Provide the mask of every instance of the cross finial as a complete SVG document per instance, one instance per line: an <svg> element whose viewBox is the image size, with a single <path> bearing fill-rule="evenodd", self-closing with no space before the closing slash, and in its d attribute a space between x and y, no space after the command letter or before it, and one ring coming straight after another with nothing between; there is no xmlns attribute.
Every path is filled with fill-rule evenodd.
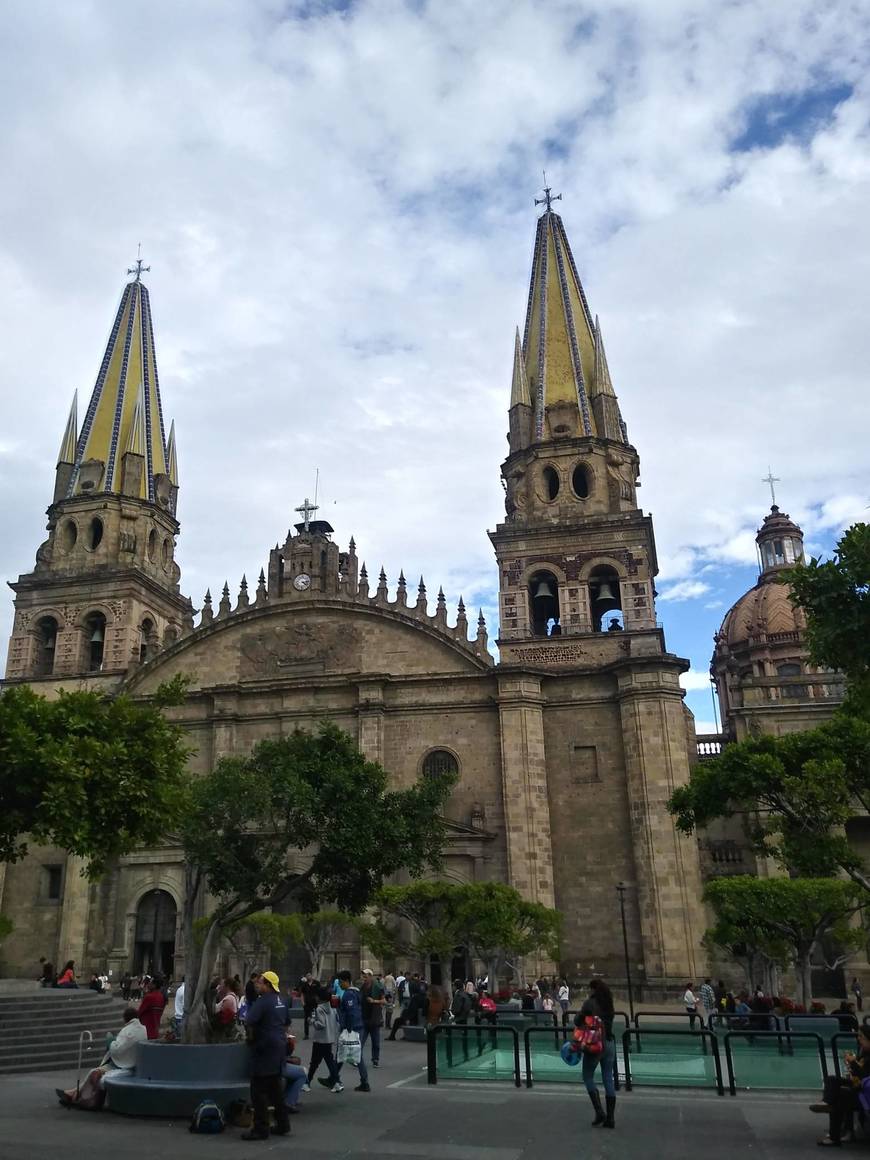
<svg viewBox="0 0 870 1160"><path fill-rule="evenodd" d="M308 497L306 497L304 503L295 509L295 511L302 514L303 518L305 533L309 531L310 518L318 509L318 505L310 503Z"/></svg>
<svg viewBox="0 0 870 1160"><path fill-rule="evenodd" d="M780 478L773 476L770 466L768 468L768 476L761 480L769 485L771 493L771 500L772 506L776 506L775 483L780 482Z"/></svg>
<svg viewBox="0 0 870 1160"><path fill-rule="evenodd" d="M141 243L138 243L137 256L135 265L128 268L126 273L135 275L134 281L140 282L142 272L150 272L151 267L144 265L141 256Z"/></svg>
<svg viewBox="0 0 870 1160"><path fill-rule="evenodd" d="M551 187L547 184L546 173L547 172L543 171L544 186L543 189L544 197L540 199L535 198L534 205L546 204L546 212L551 212L551 203L556 200L562 200L562 194L553 195Z"/></svg>

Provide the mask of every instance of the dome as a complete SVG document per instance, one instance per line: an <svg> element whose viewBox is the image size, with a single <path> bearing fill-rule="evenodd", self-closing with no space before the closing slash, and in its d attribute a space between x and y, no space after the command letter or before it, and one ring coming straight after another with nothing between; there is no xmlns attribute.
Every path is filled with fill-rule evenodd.
<svg viewBox="0 0 870 1160"><path fill-rule="evenodd" d="M790 599L790 586L772 577L763 576L753 589L743 595L726 614L716 638L717 650L723 644L727 645L730 651L753 640L766 637L768 641L782 638L781 634L803 633L806 623L804 612L793 605Z"/></svg>

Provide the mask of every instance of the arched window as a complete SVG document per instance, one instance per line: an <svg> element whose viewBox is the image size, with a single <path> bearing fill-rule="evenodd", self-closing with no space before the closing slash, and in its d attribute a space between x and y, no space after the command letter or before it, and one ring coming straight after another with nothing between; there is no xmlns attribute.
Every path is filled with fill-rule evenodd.
<svg viewBox="0 0 870 1160"><path fill-rule="evenodd" d="M106 620L105 616L99 612L93 612L85 619L84 628L85 668L90 672L97 672L102 668L104 655Z"/></svg>
<svg viewBox="0 0 870 1160"><path fill-rule="evenodd" d="M583 499L588 498L590 491L590 478L588 470L584 464L578 464L574 469L572 475L572 487L577 498Z"/></svg>
<svg viewBox="0 0 870 1160"><path fill-rule="evenodd" d="M560 486L560 481L558 472L551 466L545 466L542 472L545 495L548 501L553 501L558 497Z"/></svg>
<svg viewBox="0 0 870 1160"><path fill-rule="evenodd" d="M98 517L94 517L90 524L88 545L91 550L96 550L102 541L104 530L102 520Z"/></svg>
<svg viewBox="0 0 870 1160"><path fill-rule="evenodd" d="M617 618L613 614L622 612L619 577L615 569L607 565L601 565L592 570L589 580L589 594L593 631L604 631L612 627L610 622L616 619L621 622L621 615ZM614 626L614 630L619 630Z"/></svg>
<svg viewBox="0 0 870 1160"><path fill-rule="evenodd" d="M539 571L530 578L528 590L530 621L535 636L561 635L558 581L550 571Z"/></svg>
<svg viewBox="0 0 870 1160"><path fill-rule="evenodd" d="M150 618L146 617L142 622L140 629L139 662L144 663L156 653L157 649L157 635L155 623Z"/></svg>
<svg viewBox="0 0 870 1160"><path fill-rule="evenodd" d="M51 675L54 669L58 628L57 622L52 616L47 616L40 619L36 625L37 645L37 653L34 668L34 676L46 676Z"/></svg>
<svg viewBox="0 0 870 1160"><path fill-rule="evenodd" d="M428 753L424 759L422 768L423 776L431 778L441 778L445 776L454 776L458 774L459 768L457 759L451 752L441 749L436 749Z"/></svg>

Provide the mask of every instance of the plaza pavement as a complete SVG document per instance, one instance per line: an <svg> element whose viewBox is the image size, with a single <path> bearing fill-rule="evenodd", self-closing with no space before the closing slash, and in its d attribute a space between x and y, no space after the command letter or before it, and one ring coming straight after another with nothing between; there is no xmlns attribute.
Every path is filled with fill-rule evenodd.
<svg viewBox="0 0 870 1160"><path fill-rule="evenodd" d="M758 1160L791 1160L810 1151L826 1126L825 1118L808 1113L809 1094L744 1093L735 1098L717 1096L714 1092L641 1089L619 1095L616 1132L589 1128L590 1106L581 1085L539 1085L529 1091L500 1083L439 1082L434 1088L426 1085L422 1044L385 1043L380 1069L370 1069L373 1092L332 1094L318 1086L302 1099L303 1113L293 1118L291 1136L258 1143L241 1142L241 1129L232 1128L219 1136L190 1135L187 1121L131 1119L107 1113L66 1111L55 1101L54 1088L74 1085L75 1075L66 1072L0 1077L0 1159L12 1160L140 1160L144 1157L172 1160L247 1160L260 1156L286 1156L292 1160L563 1160L576 1157L585 1160L717 1160L741 1155ZM303 1059L308 1060L308 1044L300 1044Z"/></svg>

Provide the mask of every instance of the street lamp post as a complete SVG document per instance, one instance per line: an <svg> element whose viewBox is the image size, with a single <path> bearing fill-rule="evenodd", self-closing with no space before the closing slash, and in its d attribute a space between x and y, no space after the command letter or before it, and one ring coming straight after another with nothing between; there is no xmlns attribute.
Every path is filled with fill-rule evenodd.
<svg viewBox="0 0 870 1160"><path fill-rule="evenodd" d="M616 887L619 899L624 949L624 955L628 996L630 1019L634 1022L634 1012L632 982L631 978L627 932L625 909L625 892L627 888L625 883L619 882Z"/></svg>

